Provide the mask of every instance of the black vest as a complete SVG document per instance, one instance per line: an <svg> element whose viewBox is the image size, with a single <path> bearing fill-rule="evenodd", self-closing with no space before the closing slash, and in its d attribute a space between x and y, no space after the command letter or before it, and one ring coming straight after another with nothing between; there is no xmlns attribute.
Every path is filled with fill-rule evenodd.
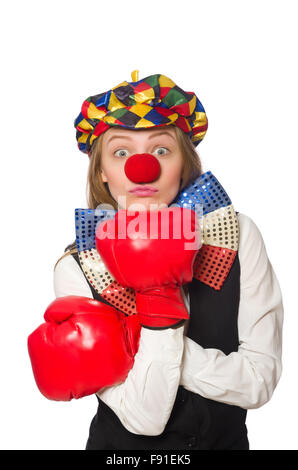
<svg viewBox="0 0 298 470"><path fill-rule="evenodd" d="M249 446L245 422L247 413L245 409L208 399L179 386L171 415L163 432L157 436L140 435L129 432L123 425L112 409L96 396L99 402L97 413L92 421L86 449L91 450L105 449L110 450L180 450L184 449L211 450L247 450ZM204 348L213 348L221 350L227 355L232 352L237 351L239 344L237 323L240 291L240 266L237 252L234 262L221 290L217 291L195 278L188 285L190 300L190 318L187 332L187 336ZM108 303L95 290L86 278L95 299ZM80 266L78 255L73 253L73 256Z"/></svg>

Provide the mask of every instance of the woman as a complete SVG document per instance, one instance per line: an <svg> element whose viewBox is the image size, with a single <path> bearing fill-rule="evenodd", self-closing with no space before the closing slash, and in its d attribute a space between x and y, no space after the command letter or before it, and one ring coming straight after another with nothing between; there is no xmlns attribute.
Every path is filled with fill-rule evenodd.
<svg viewBox="0 0 298 470"><path fill-rule="evenodd" d="M142 320L133 364L124 380L111 386L102 387L97 393L98 411L91 424L87 449L249 449L245 422L247 409L260 407L270 399L281 375L281 338L283 315L282 298L278 282L267 255L262 237L253 220L238 212L236 217L239 230L239 242L232 261L224 274L224 281L220 288L197 277L187 276L187 262L193 266L194 253L179 266L181 277L179 285L180 293L166 300L163 309L164 316L152 318L152 306L157 300L150 298L151 310L144 312L142 302L137 299L136 315ZM151 211L152 204L168 206L182 194L182 190L202 175L201 163L195 149L206 133L207 121L204 109L194 94L184 91L163 75L154 75L138 81L136 75L133 83L124 82L108 92L86 100L76 121L77 137L80 150L89 154L90 160L88 178L88 207L95 210L101 203L108 203L120 213L124 203L128 209L135 204L142 204L142 210ZM75 244L66 248L66 253L55 265L54 282L56 297L79 296L98 299L109 304L97 291L84 271ZM133 250L131 262L120 265L120 260L111 259L110 242L105 245L97 243L98 250L109 268L119 261L118 272L112 272L115 278L123 281L137 271L134 279L126 286L134 287L147 276L150 266L140 262ZM150 114L157 110L165 120L162 124L154 114L141 115L140 102L151 107ZM155 264L156 251L151 244L151 260L157 277L161 275ZM150 187L144 191L144 181ZM172 259L173 266L177 267L177 261Z"/></svg>

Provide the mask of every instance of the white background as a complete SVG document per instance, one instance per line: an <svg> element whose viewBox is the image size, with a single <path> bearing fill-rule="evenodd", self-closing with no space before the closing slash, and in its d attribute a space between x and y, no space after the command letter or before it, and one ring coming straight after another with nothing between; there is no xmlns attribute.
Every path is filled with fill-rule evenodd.
<svg viewBox="0 0 298 470"><path fill-rule="evenodd" d="M1 112L1 248L2 275L0 344L1 348L1 430L0 444L2 449L84 449L91 420L98 404L95 396L69 402L51 402L42 396L35 385L27 352L27 337L42 321L45 308L54 298L52 268L66 246L75 240L74 208L86 206L85 192L88 158L77 149L73 124L84 98L110 89L125 80L131 81L131 71L138 69L140 79L156 73L165 74L186 91L194 91L202 102L209 120L209 128L204 140L198 147L204 171L211 170L227 191L236 209L252 218L260 229L283 293L285 313L284 332L283 375L271 401L261 408L249 411L247 422L251 449L298 449L297 422L297 355L298 315L296 298L297 284L297 110L297 2L288 0L204 1L195 0L175 3L171 1L58 1L44 2L28 0L5 2L1 8Z"/></svg>

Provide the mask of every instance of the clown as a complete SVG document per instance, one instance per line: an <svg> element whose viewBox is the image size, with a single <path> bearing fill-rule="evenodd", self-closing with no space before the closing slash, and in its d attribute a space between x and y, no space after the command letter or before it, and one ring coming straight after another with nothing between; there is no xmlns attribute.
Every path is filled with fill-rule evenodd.
<svg viewBox="0 0 298 470"><path fill-rule="evenodd" d="M98 410L91 424L86 449L152 450L169 449L245 450L249 448L246 424L247 409L260 407L270 399L281 375L281 344L283 317L282 297L278 281L268 258L262 236L251 218L235 210L227 193L211 171L203 172L196 146L204 139L208 125L205 110L195 94L183 90L168 77L158 74L138 80L138 71L133 71L132 82L123 82L108 91L85 99L75 123L78 148L89 157L87 209L75 209L75 242L65 248L65 254L57 261L54 272L55 299L46 310L43 323L28 338L29 353L36 382L42 394L52 400L69 400L95 394L98 401Z"/></svg>

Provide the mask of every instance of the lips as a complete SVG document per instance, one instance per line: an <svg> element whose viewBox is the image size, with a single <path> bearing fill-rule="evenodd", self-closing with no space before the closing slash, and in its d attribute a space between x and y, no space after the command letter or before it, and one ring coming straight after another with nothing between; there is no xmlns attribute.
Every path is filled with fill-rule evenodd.
<svg viewBox="0 0 298 470"><path fill-rule="evenodd" d="M137 186L128 192L140 196L148 196L152 195L158 191L157 189L151 186Z"/></svg>

